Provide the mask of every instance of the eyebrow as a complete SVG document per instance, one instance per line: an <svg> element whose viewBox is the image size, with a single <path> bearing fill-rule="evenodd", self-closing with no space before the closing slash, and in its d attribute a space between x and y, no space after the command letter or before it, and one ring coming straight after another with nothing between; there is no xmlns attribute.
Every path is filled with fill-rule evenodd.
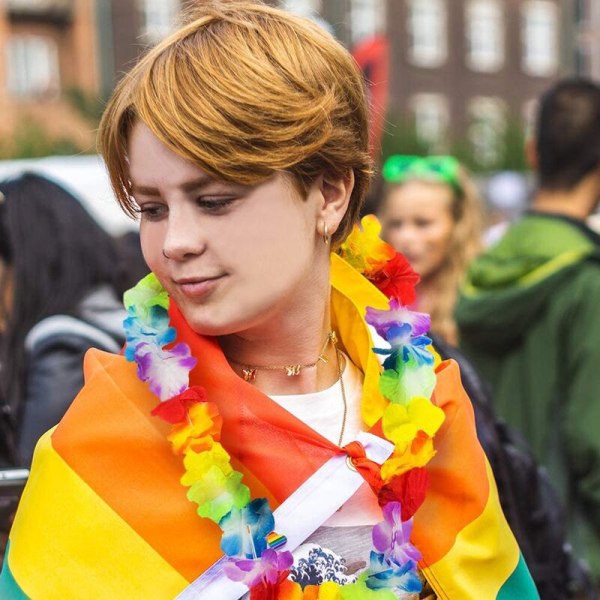
<svg viewBox="0 0 600 600"><path fill-rule="evenodd" d="M202 175L180 185L178 188L185 192L189 192L208 185L216 181L216 180L208 175ZM161 194L157 187L149 186L140 186L132 184L132 194L140 194L150 196L157 196Z"/></svg>

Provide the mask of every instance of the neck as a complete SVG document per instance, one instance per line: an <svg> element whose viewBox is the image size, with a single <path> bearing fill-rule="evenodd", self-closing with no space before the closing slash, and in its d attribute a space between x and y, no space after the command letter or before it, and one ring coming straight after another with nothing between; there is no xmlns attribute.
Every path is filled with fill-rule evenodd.
<svg viewBox="0 0 600 600"><path fill-rule="evenodd" d="M218 338L221 346L232 367L239 375L243 375L243 365L263 366L305 365L318 361L314 367L302 368L298 375L288 376L284 370L257 370L253 384L265 394L304 394L322 390L331 386L338 378L336 347L331 343L324 345L331 330L329 274L328 269L325 277L316 278L305 294L297 294L278 313L260 325L247 330ZM321 354L326 361L317 360Z"/></svg>
<svg viewBox="0 0 600 600"><path fill-rule="evenodd" d="M593 212L598 202L600 195L600 178L595 174L591 174L586 177L576 186L570 190L551 190L539 189L535 196L532 205L532 209L539 212L553 213L559 214L583 221L589 217Z"/></svg>

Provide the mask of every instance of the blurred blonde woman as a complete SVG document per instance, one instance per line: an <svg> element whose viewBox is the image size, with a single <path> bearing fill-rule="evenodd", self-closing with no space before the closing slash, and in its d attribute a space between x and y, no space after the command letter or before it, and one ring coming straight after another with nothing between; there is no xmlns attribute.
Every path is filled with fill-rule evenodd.
<svg viewBox="0 0 600 600"><path fill-rule="evenodd" d="M383 176L386 183L383 200L377 210L382 226L383 237L398 251L404 254L421 278L417 288L416 308L431 315L432 322L431 331L452 345L456 345L458 341L457 330L453 315L459 285L471 260L480 252L483 218L481 201L474 183L457 160L449 156L437 156L425 157L394 155L387 159L383 168Z"/></svg>

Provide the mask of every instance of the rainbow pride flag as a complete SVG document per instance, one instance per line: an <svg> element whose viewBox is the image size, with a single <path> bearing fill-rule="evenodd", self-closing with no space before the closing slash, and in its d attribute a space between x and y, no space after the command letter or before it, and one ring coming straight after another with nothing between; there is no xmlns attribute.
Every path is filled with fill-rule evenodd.
<svg viewBox="0 0 600 600"><path fill-rule="evenodd" d="M198 518L179 481L183 473L182 461L172 454L166 437L168 425L149 415L157 400L136 377L135 366L120 357L93 350L85 358L86 384L59 425L40 439L28 483L14 523L0 583L1 599L163 599L173 598L220 557L220 530L212 521ZM501 510L491 470L477 440L471 405L462 388L457 365L449 361L439 364L433 402L445 411L446 421L436 436L437 454L428 465L430 481L426 500L415 516L412 540L424 556L419 566L440 598L452 600L527 600L539 597ZM198 336L191 331L175 306L169 311L180 340L188 343L199 362L191 374L191 385L203 385L223 416L222 442L233 458L234 468L241 471L254 497L267 497L274 508L339 450L332 444L233 373L215 340ZM371 337L363 318L366 306L386 308L387 299L343 261L334 256L332 260L332 320L345 351L365 375L362 409L364 422L375 431L386 403L378 389L379 364L370 349Z"/></svg>

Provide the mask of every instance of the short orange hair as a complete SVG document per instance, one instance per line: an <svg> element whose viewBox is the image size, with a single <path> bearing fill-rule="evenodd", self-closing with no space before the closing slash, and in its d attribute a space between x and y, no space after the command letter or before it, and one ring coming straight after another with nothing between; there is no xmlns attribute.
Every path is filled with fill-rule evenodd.
<svg viewBox="0 0 600 600"><path fill-rule="evenodd" d="M201 3L189 16L189 22L145 55L118 85L105 111L100 125L99 142L118 201L126 212L133 215L136 207L128 174L127 149L129 134L136 119L144 122L158 139L174 152L197 165L213 177L246 185L258 185L279 170L289 172L302 194L319 174L326 173L342 176L352 169L355 179L349 209L334 236L334 242L343 241L357 218L373 172L368 144L367 107L362 76L350 54L324 30L307 20L257 2L227 2L209 1Z"/></svg>

